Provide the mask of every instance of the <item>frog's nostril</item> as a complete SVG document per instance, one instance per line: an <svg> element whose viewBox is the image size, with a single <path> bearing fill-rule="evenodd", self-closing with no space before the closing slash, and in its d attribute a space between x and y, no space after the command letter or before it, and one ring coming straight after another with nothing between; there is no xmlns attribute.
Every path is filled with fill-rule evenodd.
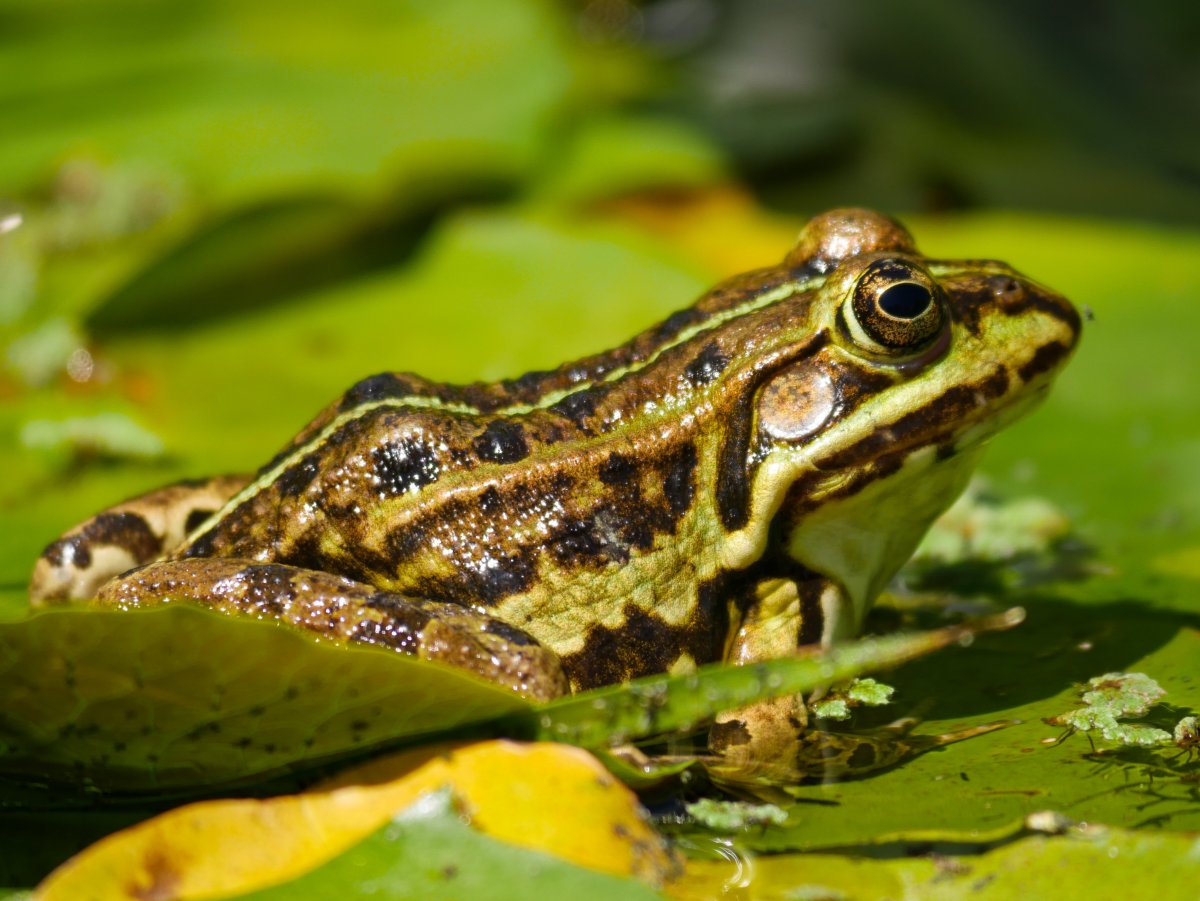
<svg viewBox="0 0 1200 901"><path fill-rule="evenodd" d="M997 300L1003 305L1009 305L1020 302L1024 298L1025 293L1021 284L1017 279L1009 276L1000 276L992 279L992 290Z"/></svg>

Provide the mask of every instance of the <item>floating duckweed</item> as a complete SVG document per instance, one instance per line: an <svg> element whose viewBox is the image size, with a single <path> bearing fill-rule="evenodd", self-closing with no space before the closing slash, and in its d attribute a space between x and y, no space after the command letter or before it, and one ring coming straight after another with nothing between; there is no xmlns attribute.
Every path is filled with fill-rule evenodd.
<svg viewBox="0 0 1200 901"><path fill-rule="evenodd" d="M812 704L812 711L815 716L822 719L835 720L840 721L850 719L850 706L844 698L835 697L823 699Z"/></svg>
<svg viewBox="0 0 1200 901"><path fill-rule="evenodd" d="M859 678L829 692L821 699L812 705L813 712L819 718L839 721L848 719L853 708L861 706L881 706L889 703L895 689L891 686L871 678Z"/></svg>
<svg viewBox="0 0 1200 901"><path fill-rule="evenodd" d="M889 703L895 691L894 687L869 677L856 679L850 682L846 692L849 699L866 706L879 706Z"/></svg>
<svg viewBox="0 0 1200 901"><path fill-rule="evenodd" d="M685 809L699 824L718 831L731 832L757 826L782 825L787 821L788 815L786 811L772 804L755 804L747 802L721 801L707 798L696 802L686 804Z"/></svg>
<svg viewBox="0 0 1200 901"><path fill-rule="evenodd" d="M1173 736L1163 730L1148 726L1118 722L1119 718L1142 716L1167 693L1151 678L1141 673L1121 673L1113 672L1088 680L1088 690L1081 692L1081 699L1086 706L1046 719L1047 724L1064 726L1074 731L1088 732L1097 731L1106 739L1128 746L1150 747L1170 742Z"/></svg>
<svg viewBox="0 0 1200 901"><path fill-rule="evenodd" d="M1081 698L1086 705L1110 710L1115 716L1140 716L1167 694L1156 681L1142 673L1118 673L1114 672L1090 679L1088 683L1091 690L1082 693Z"/></svg>

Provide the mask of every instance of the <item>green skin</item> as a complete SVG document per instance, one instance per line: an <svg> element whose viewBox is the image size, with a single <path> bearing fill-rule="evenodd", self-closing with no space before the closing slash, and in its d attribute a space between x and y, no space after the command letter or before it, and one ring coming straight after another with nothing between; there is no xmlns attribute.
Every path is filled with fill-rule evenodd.
<svg viewBox="0 0 1200 901"><path fill-rule="evenodd" d="M38 559L30 589L34 605L82 597L125 609L177 600L278 619L323 635L375 644L459 666L537 699L717 660L748 663L856 634L867 610L934 520L961 492L985 439L1039 401L1077 343L1081 319L1068 301L995 261L926 261L901 225L874 212L835 210L811 220L781 265L731 279L658 326L606 353L500 383L447 386L399 372L366 378L324 411L256 475L172 486L110 508L61 536ZM711 731L712 748L732 761L795 760L811 745L803 699L786 698L727 713Z"/></svg>

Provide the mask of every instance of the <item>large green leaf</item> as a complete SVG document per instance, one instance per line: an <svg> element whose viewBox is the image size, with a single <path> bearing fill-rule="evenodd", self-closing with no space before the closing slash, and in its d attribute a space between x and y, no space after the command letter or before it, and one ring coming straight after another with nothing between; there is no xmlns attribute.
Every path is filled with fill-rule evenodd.
<svg viewBox="0 0 1200 901"><path fill-rule="evenodd" d="M130 614L98 610L46 611L23 621L0 624L0 773L77 791L154 794L211 788L294 770L401 739L431 734L496 717L528 706L513 694L452 669L394 653L334 646L274 625L176 605Z"/></svg>

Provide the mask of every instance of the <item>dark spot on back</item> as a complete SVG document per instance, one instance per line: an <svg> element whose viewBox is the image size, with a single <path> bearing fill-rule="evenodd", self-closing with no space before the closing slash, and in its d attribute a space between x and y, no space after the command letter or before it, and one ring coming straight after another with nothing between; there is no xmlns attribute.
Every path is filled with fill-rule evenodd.
<svg viewBox="0 0 1200 901"><path fill-rule="evenodd" d="M184 529L185 533L189 533L197 528L213 515L216 510L208 509L198 508L190 511L186 517Z"/></svg>
<svg viewBox="0 0 1200 901"><path fill-rule="evenodd" d="M481 460L498 463L510 463L519 461L528 455L529 449L524 431L520 424L506 420L500 419L489 422L483 432L474 439L473 444L476 453Z"/></svg>
<svg viewBox="0 0 1200 901"><path fill-rule="evenodd" d="M505 556L495 555L487 562L491 565L468 566L460 565L454 575L422 580L416 592L424 597L471 606L482 604L494 604L509 596L528 591L536 577L536 551L532 549L523 549Z"/></svg>
<svg viewBox="0 0 1200 901"><path fill-rule="evenodd" d="M722 352L718 344L710 340L701 351L688 365L684 370L684 374L690 384L696 387L703 387L718 378L728 364L730 358Z"/></svg>
<svg viewBox="0 0 1200 901"><path fill-rule="evenodd" d="M523 397L534 397L541 393L543 385L555 375L555 370L531 370L514 379L509 380L504 383L511 391L515 395Z"/></svg>
<svg viewBox="0 0 1200 901"><path fill-rule="evenodd" d="M441 472L436 450L417 438L405 438L397 441L384 442L371 451L373 473L377 480L376 491L383 497L399 495L435 482Z"/></svg>
<svg viewBox="0 0 1200 901"><path fill-rule="evenodd" d="M358 382L345 393L340 404L340 410L345 411L366 403L381 400L402 397L413 393L413 386L410 380L396 373L386 372L368 377Z"/></svg>
<svg viewBox="0 0 1200 901"><path fill-rule="evenodd" d="M285 554L277 552L277 562L285 563L289 565L301 568L326 571L331 569L330 563L321 551L319 535L313 530L307 530L295 538Z"/></svg>
<svg viewBox="0 0 1200 901"><path fill-rule="evenodd" d="M467 581L482 600L494 604L507 596L527 591L532 584L535 576L535 566L533 554L513 554L499 559L496 566L469 575Z"/></svg>
<svg viewBox="0 0 1200 901"><path fill-rule="evenodd" d="M584 426L589 418L595 414L595 409L605 392L603 388L595 387L578 390L568 395L553 405L549 409L553 412L566 417L579 426Z"/></svg>
<svg viewBox="0 0 1200 901"><path fill-rule="evenodd" d="M314 451L283 471L278 477L275 482L281 496L289 498L298 496L309 486L319 473L320 465L318 452Z"/></svg>
<svg viewBox="0 0 1200 901"><path fill-rule="evenodd" d="M488 486L481 494L479 498L479 507L482 512L490 514L499 510L501 502L499 492L495 486Z"/></svg>
<svg viewBox="0 0 1200 901"><path fill-rule="evenodd" d="M695 307L690 307L671 314L655 330L656 337L660 341L669 340L674 338L687 327L703 318L705 314Z"/></svg>

